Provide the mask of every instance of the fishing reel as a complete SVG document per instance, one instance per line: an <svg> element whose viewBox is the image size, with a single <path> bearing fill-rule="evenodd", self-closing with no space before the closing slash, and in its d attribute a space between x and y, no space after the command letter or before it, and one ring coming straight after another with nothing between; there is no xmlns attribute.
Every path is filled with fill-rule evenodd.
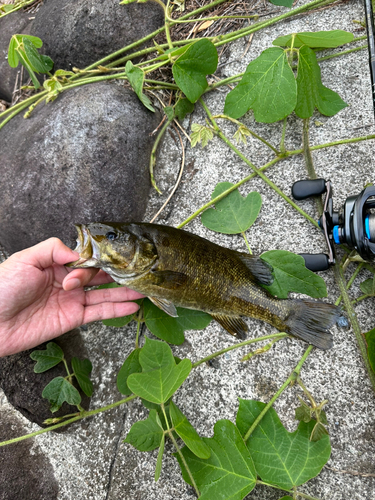
<svg viewBox="0 0 375 500"><path fill-rule="evenodd" d="M349 196L339 211L333 211L332 189L331 182L324 179L315 180L301 180L294 183L292 187L292 195L297 200L302 200L314 196L325 194L323 213L318 222L324 234L328 249L328 254L302 254L307 268L313 271L322 271L327 269L335 263L334 252L334 244L346 244L350 250L356 250L363 260L375 260L375 186L367 187L357 195Z"/></svg>

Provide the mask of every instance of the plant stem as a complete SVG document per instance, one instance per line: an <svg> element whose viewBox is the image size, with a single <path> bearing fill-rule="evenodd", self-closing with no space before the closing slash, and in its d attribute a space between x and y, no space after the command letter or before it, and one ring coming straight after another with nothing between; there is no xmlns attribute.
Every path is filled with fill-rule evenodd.
<svg viewBox="0 0 375 500"><path fill-rule="evenodd" d="M323 144L314 146L310 146L310 150L312 151L344 144L348 144L362 141L375 139L375 134L369 134L371 135L362 136L355 138L348 139L344 139ZM290 156L303 153L303 149L299 149L297 150L287 151L285 155Z"/></svg>
<svg viewBox="0 0 375 500"><path fill-rule="evenodd" d="M273 484L267 483L257 479L256 482L258 484L270 487L284 491L290 494L291 494L295 493L291 490L285 489ZM320 500L319 498L313 497L309 495L297 491L297 496L300 496L308 500Z"/></svg>
<svg viewBox="0 0 375 500"><path fill-rule="evenodd" d="M238 343L216 352L211 354L208 356L192 364L192 368L196 368L196 367L232 350L255 343L271 339L281 339L289 336L287 333L277 333L245 341Z"/></svg>
<svg viewBox="0 0 375 500"><path fill-rule="evenodd" d="M367 44L362 46L350 49L340 52L317 58L318 63L319 62L331 59L337 57L347 54L357 51L365 49L367 49Z"/></svg>
<svg viewBox="0 0 375 500"><path fill-rule="evenodd" d="M279 188L259 169L248 160L236 147L221 131L213 118L211 113L202 99L200 101L206 112L209 118L212 123L216 133L239 157L263 180L277 193L288 203L294 208L302 215L314 225L319 228L319 226L317 222L305 212L295 203Z"/></svg>
<svg viewBox="0 0 375 500"><path fill-rule="evenodd" d="M243 232L241 233L245 241L245 243L247 247L250 254L252 255L252 251L249 245L245 232Z"/></svg>
<svg viewBox="0 0 375 500"><path fill-rule="evenodd" d="M32 433L15 438L6 441L0 442L0 447L11 444L28 439L41 434L52 431L82 419L88 417L104 412L126 403L138 397L139 396L133 395L124 399L111 404L101 408L90 411L84 411L79 415L68 420L52 426L40 430Z"/></svg>
<svg viewBox="0 0 375 500"><path fill-rule="evenodd" d="M338 262L335 263L334 270L335 278L340 290L344 303L345 308L349 317L363 360L365 366L367 370L368 374L373 389L375 392L375 374L372 369L368 358L366 342L359 325L358 320L352 305L346 289L346 285L345 280L342 269Z"/></svg>
<svg viewBox="0 0 375 500"><path fill-rule="evenodd" d="M302 357L300 361L292 372L288 378L267 404L255 420L244 437L245 443L249 439L252 433L264 416L272 406L275 401L288 386L291 382L295 381L300 372L303 365L308 356L314 347L315 346L309 345L309 346Z"/></svg>
<svg viewBox="0 0 375 500"><path fill-rule="evenodd" d="M287 117L285 117L283 121L282 135L280 143L280 152L284 154L285 154L286 150L285 149L285 140L287 121Z"/></svg>
<svg viewBox="0 0 375 500"><path fill-rule="evenodd" d="M198 498L200 495L200 493L193 476L183 455L173 435L173 433L170 428L165 410L164 403L161 403L161 407L165 420L168 434L174 445L188 474L191 481L192 486L193 486Z"/></svg>
<svg viewBox="0 0 375 500"><path fill-rule="evenodd" d="M313 162L313 160L309 143L309 123L310 119L303 119L303 153L305 161L305 165L310 179L317 179ZM317 196L316 199L319 214L322 215L323 211L323 203L321 197Z"/></svg>
<svg viewBox="0 0 375 500"><path fill-rule="evenodd" d="M357 267L356 269L347 283L346 289L349 290L355 279L364 265L364 263L360 263ZM339 305L342 299L342 298L341 294L335 303L335 305Z"/></svg>
<svg viewBox="0 0 375 500"><path fill-rule="evenodd" d="M160 141L169 125L173 121L173 117L171 120L167 119L165 124L163 126L158 134L153 146L150 157L150 161L149 165L151 181L152 185L156 190L159 194L162 194L161 190L157 187L154 177L154 167L156 163L156 154L157 148L160 142Z"/></svg>

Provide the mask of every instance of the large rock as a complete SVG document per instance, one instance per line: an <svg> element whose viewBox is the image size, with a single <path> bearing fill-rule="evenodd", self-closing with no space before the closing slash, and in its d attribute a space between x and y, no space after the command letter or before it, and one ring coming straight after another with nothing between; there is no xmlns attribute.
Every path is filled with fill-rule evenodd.
<svg viewBox="0 0 375 500"><path fill-rule="evenodd" d="M153 1L146 4L119 5L119 0L108 0L101 2L94 0L47 0L38 12L32 30L32 34L39 37L43 40L43 52L54 60L55 68L70 69L74 67L83 68L108 55L146 36L162 26L164 22L164 16L163 9Z"/></svg>
<svg viewBox="0 0 375 500"><path fill-rule="evenodd" d="M148 164L153 141L150 135L159 122L159 114L148 111L139 101L133 92L116 84L102 83L88 85L64 92L57 100L47 105L39 105L26 121L20 113L0 131L0 163L2 172L0 178L0 241L9 253L23 249L52 236L58 237L71 246L76 238L74 222L85 223L97 220L117 221L142 220L147 203L150 185Z"/></svg>
<svg viewBox="0 0 375 500"><path fill-rule="evenodd" d="M12 99L12 95L15 85L18 71L20 79L21 76L21 67L19 64L18 68L11 68L8 63L8 48L10 40L13 34L30 34L32 23L32 17L30 14L22 12L16 12L18 13L8 15L1 19L0 20L0 98L10 102ZM26 82L29 77L28 73L24 69L22 84L26 83Z"/></svg>

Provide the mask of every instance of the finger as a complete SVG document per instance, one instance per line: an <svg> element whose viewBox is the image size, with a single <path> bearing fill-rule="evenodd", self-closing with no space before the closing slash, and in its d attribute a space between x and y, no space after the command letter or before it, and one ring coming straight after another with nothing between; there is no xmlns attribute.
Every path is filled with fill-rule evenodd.
<svg viewBox="0 0 375 500"><path fill-rule="evenodd" d="M62 285L64 290L69 291L81 287L87 286L92 280L99 270L94 268L88 268L84 269L76 269L70 272L64 279Z"/></svg>
<svg viewBox="0 0 375 500"><path fill-rule="evenodd" d="M135 313L139 308L138 304L131 302L123 302L119 303L113 302L106 302L103 303L92 305L85 308L83 323L89 323L95 321L108 319L130 315Z"/></svg>
<svg viewBox="0 0 375 500"><path fill-rule="evenodd" d="M108 283L113 283L114 281L109 274L101 270L100 270L96 276L90 281L87 286L95 286Z"/></svg>
<svg viewBox="0 0 375 500"><path fill-rule="evenodd" d="M68 247L58 238L50 238L32 247L13 254L11 258L21 261L25 264L32 265L41 269L49 267L55 263L61 265L77 260L79 254Z"/></svg>
<svg viewBox="0 0 375 500"><path fill-rule="evenodd" d="M86 306L96 305L101 303L112 302L122 302L139 299L145 297L138 292L129 289L125 287L120 287L118 288L113 288L89 291L85 293L86 299Z"/></svg>

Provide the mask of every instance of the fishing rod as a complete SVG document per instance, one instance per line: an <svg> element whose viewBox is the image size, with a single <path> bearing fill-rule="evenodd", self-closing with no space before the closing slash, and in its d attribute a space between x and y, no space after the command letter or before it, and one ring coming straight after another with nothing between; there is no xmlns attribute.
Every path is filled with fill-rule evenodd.
<svg viewBox="0 0 375 500"><path fill-rule="evenodd" d="M357 195L348 197L338 212L333 210L332 189L331 182L324 179L317 179L313 180L301 180L294 183L292 187L292 195L297 200L302 200L314 196L325 195L323 213L319 220L319 225L324 233L329 254L302 254L307 268L313 271L322 271L326 270L335 263L334 244L346 244L350 250L356 250L362 259L369 261L375 261L375 186L367 187ZM365 13L368 41L369 62L373 108L375 113L375 33L372 0L364 0Z"/></svg>

